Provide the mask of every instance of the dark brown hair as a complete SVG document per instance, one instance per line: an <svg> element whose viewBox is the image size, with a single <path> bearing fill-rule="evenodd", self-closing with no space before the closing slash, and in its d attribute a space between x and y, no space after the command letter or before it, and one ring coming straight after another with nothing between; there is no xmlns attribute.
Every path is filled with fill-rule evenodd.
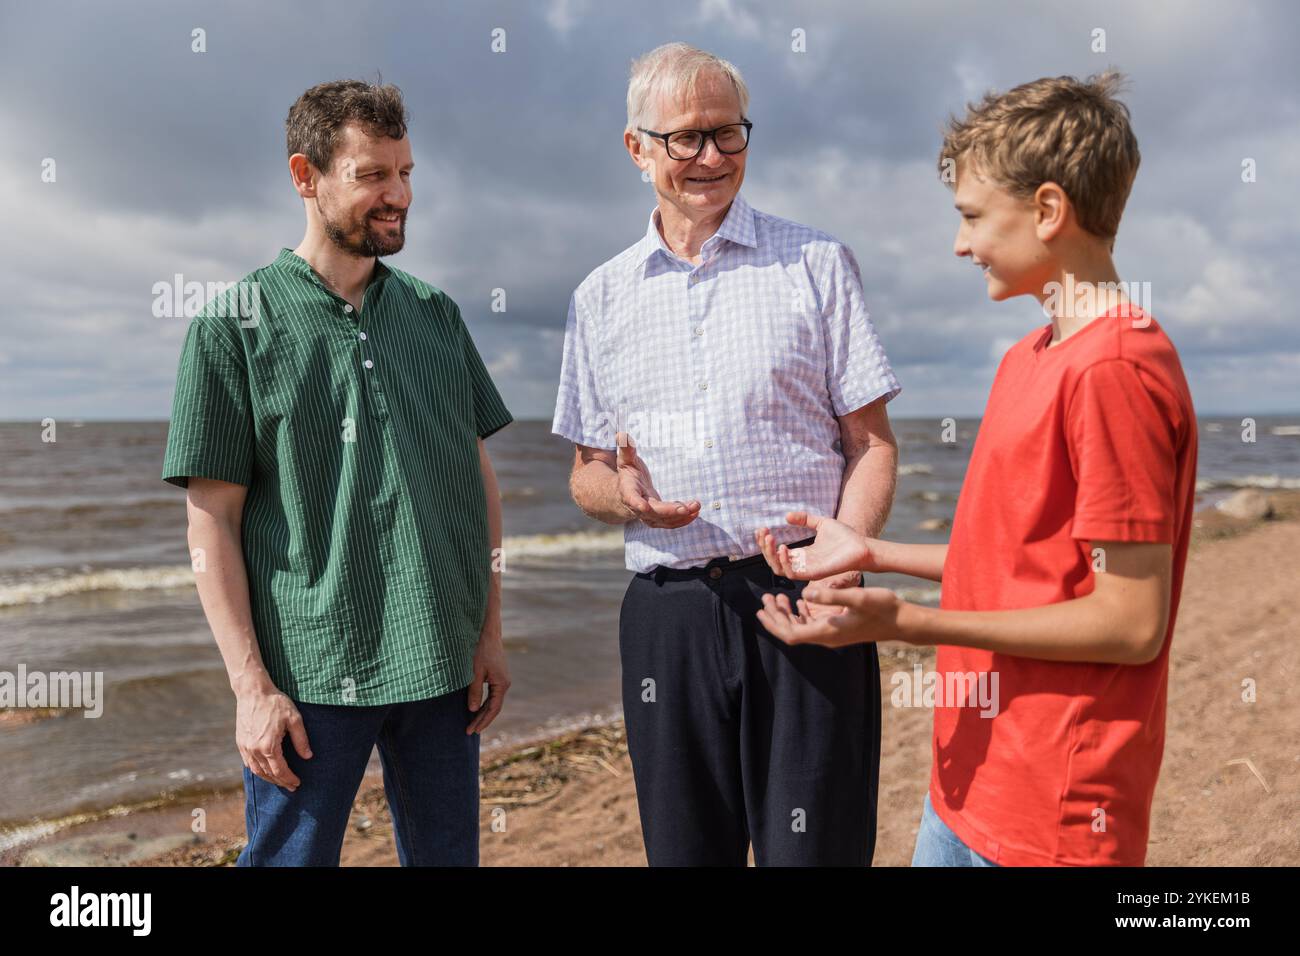
<svg viewBox="0 0 1300 956"><path fill-rule="evenodd" d="M988 93L980 104L969 104L965 118L949 120L939 158L940 173L949 173L947 159L958 165L971 159L982 173L1021 198L1030 198L1044 181L1060 185L1074 206L1081 228L1100 237L1113 240L1141 159L1126 105L1116 98L1124 77L1113 70L1081 81L1069 76L1047 77L1015 87L1005 93Z"/></svg>
<svg viewBox="0 0 1300 956"><path fill-rule="evenodd" d="M407 116L400 90L392 84L383 85L381 76L375 85L356 80L332 81L316 85L302 94L290 109L285 123L288 155L303 153L312 165L324 172L328 172L344 129L350 123L357 123L369 136L401 139L407 132Z"/></svg>

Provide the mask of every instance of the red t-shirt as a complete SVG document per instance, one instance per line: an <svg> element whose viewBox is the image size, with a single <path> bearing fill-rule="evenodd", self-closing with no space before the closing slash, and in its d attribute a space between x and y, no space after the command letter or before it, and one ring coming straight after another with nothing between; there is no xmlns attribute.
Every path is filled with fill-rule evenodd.
<svg viewBox="0 0 1300 956"><path fill-rule="evenodd" d="M997 672L997 707L953 706L953 699L936 700L930 795L936 813L974 852L1002 865L1142 865L1145 859L1151 803L1163 752L1169 647L1179 600L1193 511L1198 433L1190 393L1174 346L1158 324L1134 305L1131 317L1109 312L1050 349L1051 324L1025 337L1006 353L997 371L957 505L943 573L941 609L1002 610L1050 605L1086 595L1094 589L1092 541L1170 542L1174 559L1168 629L1160 656L1146 665L1054 662L943 645L936 650L940 687L970 688L949 674L983 675L988 691Z"/></svg>

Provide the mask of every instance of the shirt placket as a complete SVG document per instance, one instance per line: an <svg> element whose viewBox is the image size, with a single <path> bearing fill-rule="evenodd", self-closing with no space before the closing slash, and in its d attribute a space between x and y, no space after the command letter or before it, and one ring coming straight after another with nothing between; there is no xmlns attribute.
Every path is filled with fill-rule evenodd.
<svg viewBox="0 0 1300 956"><path fill-rule="evenodd" d="M693 425L698 424L699 429L691 428L690 439L695 443L694 454L688 457L699 462L698 476L701 490L707 489L715 493L723 487L720 436L714 434L715 417L710 413L712 402L717 402L718 384L712 381L715 368L711 358L715 348L709 328L717 325L706 320L706 295L703 285L717 256L717 240L711 238L701 248L701 263L690 270L686 277L686 293L690 346L690 367L694 382ZM720 496L701 500L702 511L713 525L724 528L727 502Z"/></svg>
<svg viewBox="0 0 1300 956"><path fill-rule="evenodd" d="M372 417L379 420L388 419L388 409L382 386L382 374L388 370L380 368L375 343L373 314L377 306L377 283L371 283L363 295L363 307L359 315L349 302L343 305L343 310L351 322L351 333L354 344L354 357L360 378L360 386L368 410Z"/></svg>

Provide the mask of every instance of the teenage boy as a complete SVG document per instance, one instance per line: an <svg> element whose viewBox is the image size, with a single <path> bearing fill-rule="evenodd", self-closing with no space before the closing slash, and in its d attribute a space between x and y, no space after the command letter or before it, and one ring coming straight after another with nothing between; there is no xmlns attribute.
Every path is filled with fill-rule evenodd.
<svg viewBox="0 0 1300 956"><path fill-rule="evenodd" d="M761 528L756 536L774 571L790 578L815 579L848 569L904 573L944 583L939 610L902 602L887 588L807 588L795 611L785 595L765 595L759 621L783 641L834 646L888 640L938 646L932 773L912 865L1141 865L1145 860L1151 803L1163 750L1168 660L1186 557L1194 496L1198 433L1191 398L1175 348L1152 316L1122 293L1110 252L1140 157L1125 107L1114 96L1120 77L1112 73L1081 82L1069 77L1046 78L994 95L949 124L939 162L962 218L953 251L981 267L992 300L1032 294L1052 318L1009 349L997 370L946 545L909 545L866 538L830 518L792 511L787 522L817 531L813 545L792 550ZM974 688L998 688L996 706L976 705Z"/></svg>

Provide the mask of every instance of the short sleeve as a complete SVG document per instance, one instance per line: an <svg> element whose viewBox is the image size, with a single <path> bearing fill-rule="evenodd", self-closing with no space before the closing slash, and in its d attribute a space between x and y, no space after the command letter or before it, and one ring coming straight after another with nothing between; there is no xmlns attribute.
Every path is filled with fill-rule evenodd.
<svg viewBox="0 0 1300 956"><path fill-rule="evenodd" d="M476 432L479 437L485 439L514 420L504 403L474 343L458 307L454 307L463 340L464 362L471 382Z"/></svg>
<svg viewBox="0 0 1300 956"><path fill-rule="evenodd" d="M1071 536L1076 539L1173 543L1176 513L1177 428L1166 390L1148 378L1133 362L1114 358L1090 366L1079 376L1065 410L1067 445L1077 485Z"/></svg>
<svg viewBox="0 0 1300 956"><path fill-rule="evenodd" d="M248 486L251 482L253 454L255 440L246 366L241 355L209 328L200 316L189 323L181 352L163 465L163 480L180 487L187 487L190 477L209 478Z"/></svg>
<svg viewBox="0 0 1300 956"><path fill-rule="evenodd" d="M887 402L902 392L866 309L858 264L850 248L836 241L831 246L819 286L827 354L827 385L834 413L838 417L848 414L884 396Z"/></svg>
<svg viewBox="0 0 1300 956"><path fill-rule="evenodd" d="M615 434L609 425L610 416L604 412L596 381L595 344L591 340L591 330L575 293L571 298L566 326L559 387L552 431L576 444L597 448L611 449L616 447Z"/></svg>

